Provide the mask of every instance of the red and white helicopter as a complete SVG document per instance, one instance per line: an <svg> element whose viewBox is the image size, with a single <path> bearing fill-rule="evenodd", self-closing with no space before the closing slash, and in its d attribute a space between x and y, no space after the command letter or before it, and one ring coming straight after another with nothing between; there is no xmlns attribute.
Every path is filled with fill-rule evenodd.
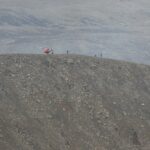
<svg viewBox="0 0 150 150"><path fill-rule="evenodd" d="M43 48L43 52L46 54L53 54L54 52L55 51L51 48L52 49L47 48Z"/></svg>

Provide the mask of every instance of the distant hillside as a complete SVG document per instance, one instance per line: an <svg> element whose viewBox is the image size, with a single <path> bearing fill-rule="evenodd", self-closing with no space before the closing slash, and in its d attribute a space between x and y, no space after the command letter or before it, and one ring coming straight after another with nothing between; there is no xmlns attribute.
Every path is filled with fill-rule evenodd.
<svg viewBox="0 0 150 150"><path fill-rule="evenodd" d="M28 13L19 12L8 9L0 9L0 26L7 26L7 25L11 26L15 26L19 27L24 26L30 26L39 27L37 26L41 27L45 27L49 24L48 23L46 20L37 18L35 16L27 14Z"/></svg>
<svg viewBox="0 0 150 150"><path fill-rule="evenodd" d="M7 53L28 53L39 54L42 47L50 47L54 48L56 53L64 53L68 50L73 53L84 55L91 55L89 56L99 55L102 51L104 57L107 58L136 62L150 65L150 6L150 0L79 0L27 0L23 2L19 0L1 0L0 11L0 54Z"/></svg>
<svg viewBox="0 0 150 150"><path fill-rule="evenodd" d="M70 55L0 55L0 149L3 150L150 150L150 66L143 65L139 65L132 63L125 62L106 59L102 59L84 56Z"/></svg>

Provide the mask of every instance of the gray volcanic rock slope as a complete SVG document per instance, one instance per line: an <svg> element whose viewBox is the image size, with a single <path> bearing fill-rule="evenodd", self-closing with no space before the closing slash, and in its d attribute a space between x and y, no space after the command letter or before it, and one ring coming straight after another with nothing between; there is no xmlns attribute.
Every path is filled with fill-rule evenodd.
<svg viewBox="0 0 150 150"><path fill-rule="evenodd" d="M63 55L0 55L0 149L3 150L86 150L150 150L150 68L149 66L111 60L94 58L90 57L70 55L67 56Z"/></svg>

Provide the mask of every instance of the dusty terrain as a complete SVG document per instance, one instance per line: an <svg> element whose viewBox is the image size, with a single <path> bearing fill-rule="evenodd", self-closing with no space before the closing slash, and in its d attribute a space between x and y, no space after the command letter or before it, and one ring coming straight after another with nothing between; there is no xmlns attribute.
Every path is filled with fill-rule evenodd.
<svg viewBox="0 0 150 150"><path fill-rule="evenodd" d="M0 150L150 150L150 66L142 65L119 61L89 57L72 55L14 55L0 55Z"/></svg>

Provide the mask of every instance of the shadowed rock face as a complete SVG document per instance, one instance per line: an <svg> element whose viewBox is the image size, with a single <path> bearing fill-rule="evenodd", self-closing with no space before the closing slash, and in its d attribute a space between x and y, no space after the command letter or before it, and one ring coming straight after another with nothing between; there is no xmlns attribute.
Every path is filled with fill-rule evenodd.
<svg viewBox="0 0 150 150"><path fill-rule="evenodd" d="M67 56L63 55L0 55L0 149L5 150L90 150L150 150L150 67L145 65L138 65L130 63L111 60L94 58L90 57L70 55Z"/></svg>

